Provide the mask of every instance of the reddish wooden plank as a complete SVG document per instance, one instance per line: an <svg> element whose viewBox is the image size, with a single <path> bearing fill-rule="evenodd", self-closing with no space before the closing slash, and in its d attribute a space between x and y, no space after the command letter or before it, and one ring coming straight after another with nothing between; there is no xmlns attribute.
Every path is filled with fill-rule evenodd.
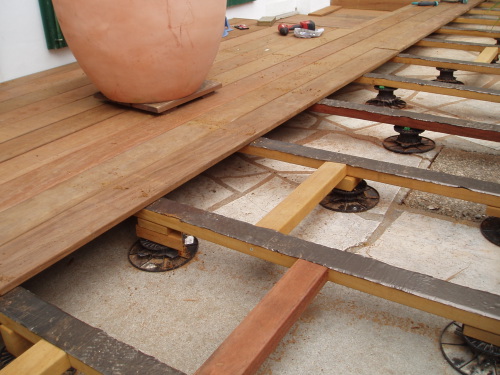
<svg viewBox="0 0 500 375"><path fill-rule="evenodd" d="M304 260L298 260L282 278L228 337L222 344L197 371L195 375L228 375L251 374L255 372L274 349L327 281L328 269L322 266L311 263Z"/></svg>

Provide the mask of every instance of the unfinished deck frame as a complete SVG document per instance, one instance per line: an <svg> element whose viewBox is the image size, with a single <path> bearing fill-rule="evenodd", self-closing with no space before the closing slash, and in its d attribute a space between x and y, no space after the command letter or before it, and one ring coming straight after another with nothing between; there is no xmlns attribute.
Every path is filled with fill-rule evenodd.
<svg viewBox="0 0 500 375"><path fill-rule="evenodd" d="M251 374L256 371L319 291L326 279L357 290L464 323L470 336L496 343L500 338L500 296L464 287L417 273L400 269L372 259L319 245L281 234L290 232L314 207L326 195L330 188L347 177L369 178L378 181L487 204L497 208L500 204L500 185L414 168L410 168L266 139L262 139L241 150L245 153L318 168L312 175L255 226L164 199L159 200L136 215L142 220L190 234L232 249L291 268L279 282L201 367L195 374Z"/></svg>
<svg viewBox="0 0 500 375"><path fill-rule="evenodd" d="M468 5L443 3L438 7L419 7L407 6L369 21L361 20L353 27L326 23L323 37L305 41L280 37L273 28L257 27L251 33L230 35L224 42L208 79L222 83L222 88L214 95L160 116L154 116L103 103L92 97L97 91L75 64L2 84L0 121L10 125L1 129L0 188L5 199L0 205L0 243L0 294L9 293L0 299L0 318L5 315L6 307L1 304L17 292L13 288L185 182L310 106L379 66L482 2L471 0ZM284 297L279 289L295 283L302 274L302 287L290 299L284 298L282 305L286 311L271 322L273 335L253 336L259 340L250 357L257 361L240 361L237 372L251 373L319 290L327 277L335 282L377 295L467 323L477 332L498 336L498 312L485 314L470 301L462 301L458 296L445 294L437 296L433 291L417 289L410 291L395 288L394 280L372 280L361 268L352 269L353 273L323 264L314 264L313 254L298 262L299 254L274 251L289 246L296 251L314 251L318 257L323 253L317 245L301 242L286 235L327 190L339 183L349 184L368 171L340 162L329 162L314 178L320 180L323 189L312 194L308 187L306 204L296 211L296 204L284 204L294 219L277 227L255 229L260 234L272 234L266 246L229 236L221 240L226 245L292 268L288 277L270 293L271 304ZM180 213L171 216L173 207L168 205L167 215L159 214L159 223L142 218L152 233L160 227L186 232L199 230L210 239L217 237L213 231L194 225L179 222ZM500 212L495 194L483 193L480 186L473 190L449 188L450 194L459 190L463 199L485 202L493 213ZM257 308L257 312L242 323L242 332L252 331L269 302L263 301ZM219 364L220 354L216 352L199 374L210 373L210 364ZM498 305L496 296L478 291L485 300ZM389 174L373 171L366 179L387 178ZM271 215L260 224L266 227L275 222ZM395 275L403 278L415 273L402 270ZM397 271L379 262L375 266L388 271ZM421 180L422 185L433 191L433 183ZM391 183L398 184L406 179L397 175ZM262 46L272 46L271 53L264 52ZM447 286L432 278L432 285ZM327 177L322 170L336 170ZM204 212L194 211L202 219ZM193 154L186 153L187 149L197 151ZM94 212L106 213L95 217Z"/></svg>
<svg viewBox="0 0 500 375"><path fill-rule="evenodd" d="M240 151L244 153L319 169L260 221L255 226L164 199L159 200L136 215L144 222L190 234L249 255L291 268L269 293L197 371L196 375L215 374L251 374L257 370L318 292L326 280L463 323L468 335L495 344L500 341L500 296L450 283L428 276L394 267L378 261L283 235L290 232L322 199L330 190L348 177L366 179L485 204L497 213L500 207L500 185L468 178L403 166L266 139L259 139Z"/></svg>

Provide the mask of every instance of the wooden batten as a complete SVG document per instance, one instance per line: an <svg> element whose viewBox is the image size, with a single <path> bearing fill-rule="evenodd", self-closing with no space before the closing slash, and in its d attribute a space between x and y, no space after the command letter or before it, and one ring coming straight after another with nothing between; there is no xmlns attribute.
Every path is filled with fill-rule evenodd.
<svg viewBox="0 0 500 375"><path fill-rule="evenodd" d="M479 55L475 60L475 62L480 63L491 63L497 60L498 58L499 52L499 48L497 47L486 47Z"/></svg>
<svg viewBox="0 0 500 375"><path fill-rule="evenodd" d="M320 201L341 181L346 177L346 165L335 163L325 163L303 183L298 187L283 201L255 225L278 231L282 233L290 233L310 211L315 208Z"/></svg>
<svg viewBox="0 0 500 375"><path fill-rule="evenodd" d="M7 365L4 369L0 370L0 375L18 375L23 374L38 375L61 374L72 366L66 353L53 345L43 340L40 340L16 359Z"/></svg>
<svg viewBox="0 0 500 375"><path fill-rule="evenodd" d="M17 358L19 356L31 347L34 344L11 329L4 325L0 325L0 331L4 345L8 352Z"/></svg>
<svg viewBox="0 0 500 375"><path fill-rule="evenodd" d="M267 357L274 350L281 340L327 281L328 270L324 267L299 259L281 279L219 347L195 373L197 375L247 375L254 374Z"/></svg>

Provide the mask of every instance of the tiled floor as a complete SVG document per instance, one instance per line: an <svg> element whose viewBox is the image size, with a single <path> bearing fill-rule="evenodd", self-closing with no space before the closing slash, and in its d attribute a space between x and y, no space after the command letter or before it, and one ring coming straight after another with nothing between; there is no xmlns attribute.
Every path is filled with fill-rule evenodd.
<svg viewBox="0 0 500 375"><path fill-rule="evenodd" d="M187 373L193 373L286 271L281 267L202 241L197 257L186 266L168 273L154 274L138 271L128 263L126 253L135 241L133 218L125 222L28 282L25 286L50 302L79 318ZM483 207L468 208L462 201L446 203L442 197L430 197L392 186L369 182L381 195L379 206L367 212L354 214L335 213L319 207L293 231L292 235L470 287L500 294L500 249L483 238L478 229L484 211ZM456 374L440 354L439 337L448 320L336 285L328 284L262 367L258 374ZM271 138L378 160L472 176L481 179L500 182L499 144L430 132L423 133L437 142L436 150L423 154L403 155L389 152L381 146L382 139L395 134L390 125L308 112L304 112L269 134ZM234 155L170 194L169 198L254 224L311 173L311 169L245 155ZM407 101L409 110L500 124L500 108L498 104L399 90L395 93ZM435 77L436 69L387 64L377 71L427 79ZM361 103L377 94L373 88L353 84L336 93L335 98ZM499 77L460 73L458 77L467 84L500 89ZM445 57L451 51L416 48L410 52ZM473 61L470 51L453 55Z"/></svg>

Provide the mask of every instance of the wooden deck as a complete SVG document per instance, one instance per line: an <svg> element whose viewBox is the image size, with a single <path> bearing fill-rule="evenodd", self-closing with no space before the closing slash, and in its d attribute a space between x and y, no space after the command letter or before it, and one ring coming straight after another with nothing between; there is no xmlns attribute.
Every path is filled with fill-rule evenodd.
<svg viewBox="0 0 500 375"><path fill-rule="evenodd" d="M0 101L0 295L8 291L213 165L322 99L393 58L400 52L483 1L473 0L466 4L442 3L436 7L408 6L392 12L339 12L326 17L314 17L315 23L326 30L321 38L303 39L280 36L275 27L253 27L248 31L235 30L223 42L208 79L222 83L222 87L216 93L161 115L154 115L100 101L93 96L97 91L77 65L73 64L1 84Z"/></svg>

